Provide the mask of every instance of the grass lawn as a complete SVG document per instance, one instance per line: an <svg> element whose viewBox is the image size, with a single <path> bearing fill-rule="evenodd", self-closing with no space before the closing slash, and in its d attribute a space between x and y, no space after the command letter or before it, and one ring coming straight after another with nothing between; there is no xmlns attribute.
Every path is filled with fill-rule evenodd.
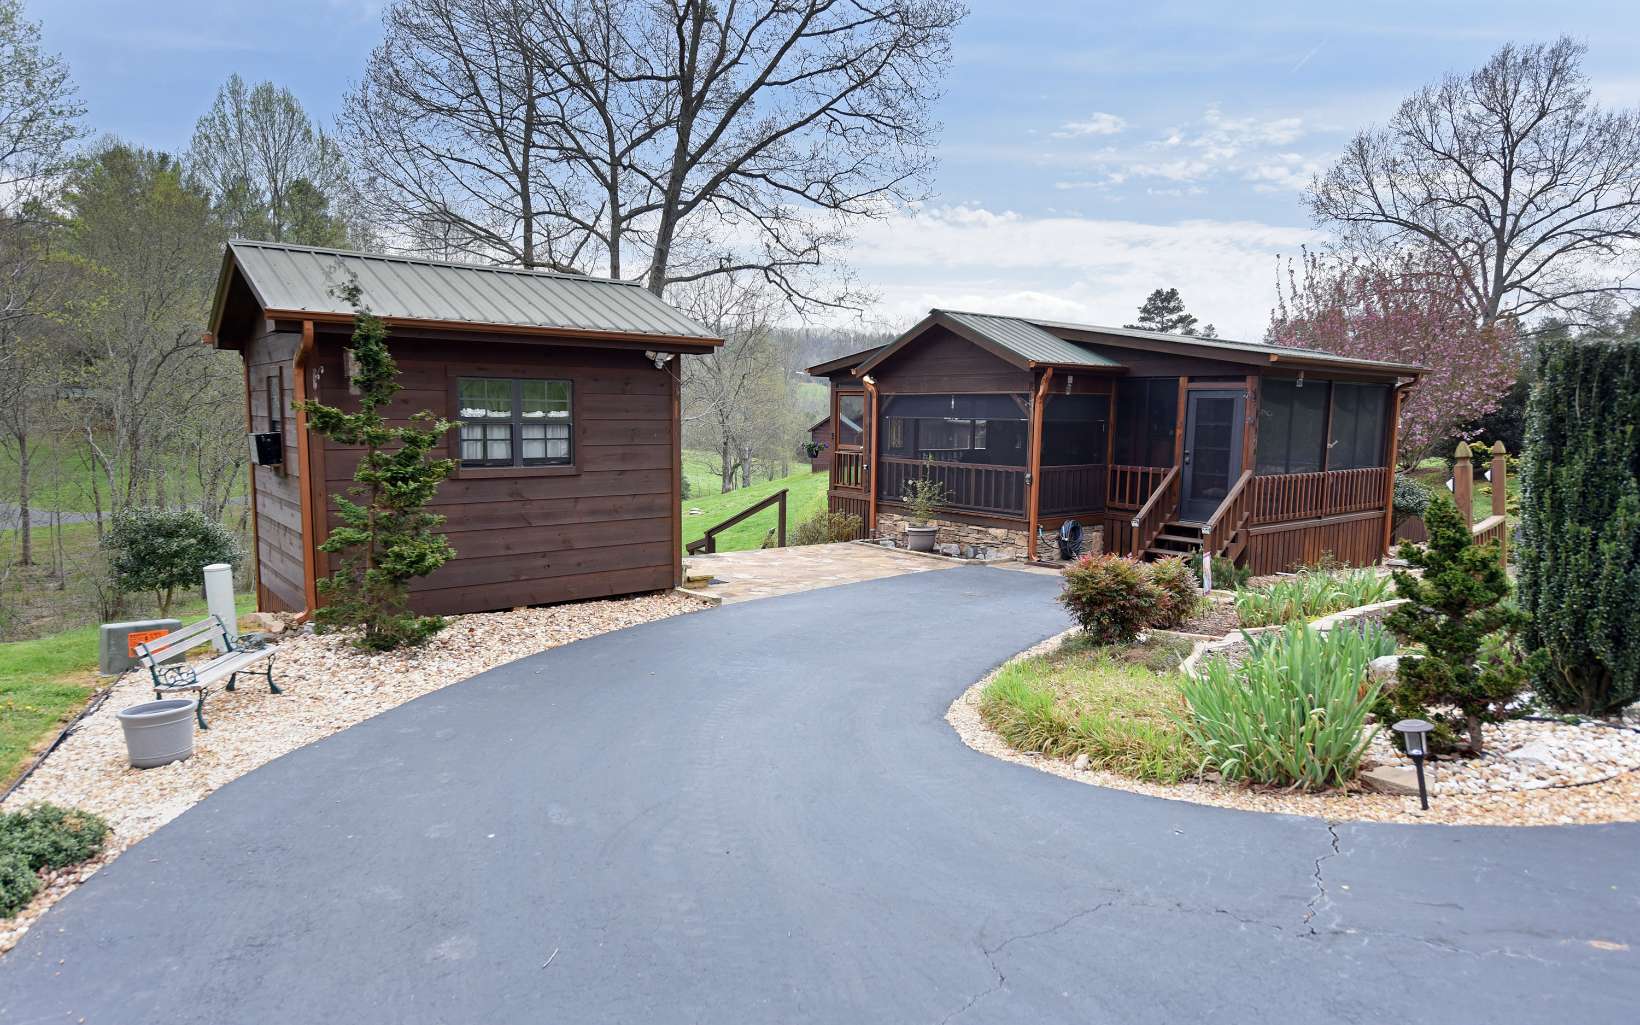
<svg viewBox="0 0 1640 1025"><path fill-rule="evenodd" d="M691 473L692 498L683 502L682 540L685 545L703 536L707 529L784 488L788 488L787 517L788 537L798 524L825 508L828 473L812 472L806 463L793 463L797 468L793 475L772 481L756 481L751 487L724 493L717 493L717 480L713 476L697 483L690 467L700 468L704 453L685 453L685 473ZM778 509L771 506L717 536L718 551L746 550L760 547L764 538L777 522ZM699 515L690 515L696 509L700 510Z"/></svg>
<svg viewBox="0 0 1640 1025"><path fill-rule="evenodd" d="M0 643L0 787L7 786L41 744L48 742L62 723L76 713L99 685L97 673L98 626L88 625L32 640ZM202 599L179 603L171 615L186 621L203 617L207 610ZM237 608L241 614L254 610L254 595L239 595Z"/></svg>
<svg viewBox="0 0 1640 1025"><path fill-rule="evenodd" d="M1146 780L1173 783L1196 772L1201 758L1176 721L1186 708L1175 670L1189 649L1188 644L1160 640L1142 645L1096 646L1077 635L1052 652L1006 666L981 693L980 712L985 721L1014 748L1066 759L1086 755L1091 766Z"/></svg>

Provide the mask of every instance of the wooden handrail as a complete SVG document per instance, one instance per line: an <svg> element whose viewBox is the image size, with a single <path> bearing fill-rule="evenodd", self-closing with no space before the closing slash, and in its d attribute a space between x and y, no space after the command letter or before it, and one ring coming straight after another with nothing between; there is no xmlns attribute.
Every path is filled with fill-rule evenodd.
<svg viewBox="0 0 1640 1025"><path fill-rule="evenodd" d="M1170 508L1158 515L1157 506L1165 496L1172 493L1179 474L1179 466L1172 466L1163 476L1144 503L1130 520L1133 529L1132 548L1129 554L1136 557L1152 543L1161 530L1165 517L1174 511ZM1141 522L1146 526L1141 529Z"/></svg>
<svg viewBox="0 0 1640 1025"><path fill-rule="evenodd" d="M764 499L727 519L707 529L702 537L686 545L686 550L689 554L716 553L716 534L736 525L758 512L772 505L778 505L777 547L786 547L787 503L788 489L783 488Z"/></svg>
<svg viewBox="0 0 1640 1025"><path fill-rule="evenodd" d="M1234 533L1244 525L1248 517L1246 497L1250 496L1248 486L1254 475L1252 469L1244 471L1213 513L1206 520L1202 528L1203 546L1208 555L1218 555L1228 546Z"/></svg>

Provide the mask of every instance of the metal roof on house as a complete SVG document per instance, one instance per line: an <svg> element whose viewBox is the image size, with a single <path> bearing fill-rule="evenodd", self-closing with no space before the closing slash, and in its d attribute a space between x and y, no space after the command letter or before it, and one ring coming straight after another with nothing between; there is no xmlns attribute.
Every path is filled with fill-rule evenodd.
<svg viewBox="0 0 1640 1025"><path fill-rule="evenodd" d="M976 333L1031 364L1116 369L1123 367L1119 362L1075 343L1056 336L1034 322L1020 318L940 310L948 318Z"/></svg>
<svg viewBox="0 0 1640 1025"><path fill-rule="evenodd" d="M231 267L236 266L268 317L350 317L354 310L332 291L351 279L359 282L363 304L374 314L391 322L433 322L445 327L515 328L543 332L641 336L716 344L717 336L637 284L588 276L371 254L284 244L241 240L229 242L211 321L213 333L220 325Z"/></svg>
<svg viewBox="0 0 1640 1025"><path fill-rule="evenodd" d="M1139 341L1149 340L1197 346L1212 349L1306 360L1346 366L1420 372L1426 369L1417 365L1342 356L1321 350L1189 335L1181 335L1130 328L1118 328L1054 321L1034 320L1030 322L1042 328L1093 333L1128 338Z"/></svg>

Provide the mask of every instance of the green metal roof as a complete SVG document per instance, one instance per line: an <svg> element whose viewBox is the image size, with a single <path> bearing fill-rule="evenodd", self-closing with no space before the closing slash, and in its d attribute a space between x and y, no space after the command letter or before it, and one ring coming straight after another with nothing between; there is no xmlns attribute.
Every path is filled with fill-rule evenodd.
<svg viewBox="0 0 1640 1025"><path fill-rule="evenodd" d="M1019 318L943 310L935 312L1015 355L1029 364L1114 369L1122 369L1122 364L1083 346L1056 336L1035 322Z"/></svg>
<svg viewBox="0 0 1640 1025"><path fill-rule="evenodd" d="M353 310L331 290L353 278L361 286L363 303L376 315L390 320L459 323L498 327L634 335L716 342L717 336L637 284L596 277L378 255L266 242L232 241L225 259L236 265L264 309L271 314L351 315ZM221 286L211 320L213 331L218 328L226 288Z"/></svg>
<svg viewBox="0 0 1640 1025"><path fill-rule="evenodd" d="M1032 320L1033 324L1045 329L1051 329L1095 333L1140 341L1161 341L1233 352L1302 359L1308 362L1326 363L1343 367L1357 367L1419 372L1426 369L1417 365L1342 356L1320 350L1188 335L1180 335L1130 328L1118 328L1063 322Z"/></svg>

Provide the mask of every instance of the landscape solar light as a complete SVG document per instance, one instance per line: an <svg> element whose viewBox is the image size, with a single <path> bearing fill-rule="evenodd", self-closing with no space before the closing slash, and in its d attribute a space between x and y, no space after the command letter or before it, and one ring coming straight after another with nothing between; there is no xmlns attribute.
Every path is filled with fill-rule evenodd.
<svg viewBox="0 0 1640 1025"><path fill-rule="evenodd" d="M1418 785L1421 808L1425 810L1429 808L1424 771L1424 760L1427 755L1427 736L1434 728L1429 722L1419 719L1408 719L1395 722L1393 729L1401 735L1405 752L1414 762Z"/></svg>

